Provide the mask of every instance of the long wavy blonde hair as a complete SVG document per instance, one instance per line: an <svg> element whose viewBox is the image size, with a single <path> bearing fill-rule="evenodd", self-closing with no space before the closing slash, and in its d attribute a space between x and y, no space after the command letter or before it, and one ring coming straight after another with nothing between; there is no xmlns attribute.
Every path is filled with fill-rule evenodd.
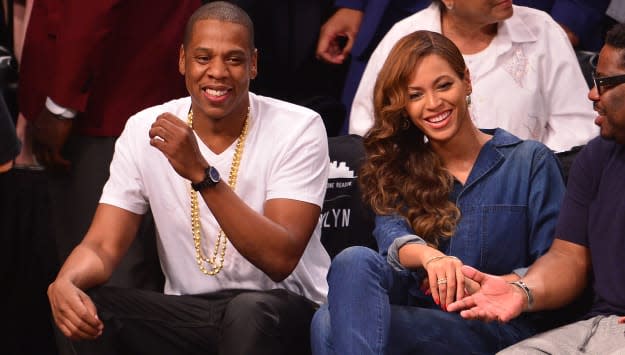
<svg viewBox="0 0 625 355"><path fill-rule="evenodd" d="M455 204L448 200L453 184L453 177L444 166L439 156L432 151L423 132L416 127L410 120L405 109L408 99L408 86L415 69L423 58L430 55L437 55L447 61L460 79L464 79L466 66L461 53L452 42L440 34L428 31L417 31L402 38L393 48L379 73L374 89L374 125L364 137L366 157L359 175L359 181L364 200L379 215L397 214L405 217L416 234L423 238L429 245L437 247L441 238L448 238L453 235L460 213Z"/></svg>

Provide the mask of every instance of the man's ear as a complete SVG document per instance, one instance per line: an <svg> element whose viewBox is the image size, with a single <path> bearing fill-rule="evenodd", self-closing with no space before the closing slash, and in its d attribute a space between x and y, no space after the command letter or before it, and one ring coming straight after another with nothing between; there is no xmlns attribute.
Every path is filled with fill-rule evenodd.
<svg viewBox="0 0 625 355"><path fill-rule="evenodd" d="M185 45L181 44L179 52L179 72L183 75L185 75L186 70L185 69L185 53L184 46Z"/></svg>
<svg viewBox="0 0 625 355"><path fill-rule="evenodd" d="M251 79L255 79L258 74L258 69L257 65L258 61L258 50L255 48L252 52L251 60L250 65L250 77Z"/></svg>

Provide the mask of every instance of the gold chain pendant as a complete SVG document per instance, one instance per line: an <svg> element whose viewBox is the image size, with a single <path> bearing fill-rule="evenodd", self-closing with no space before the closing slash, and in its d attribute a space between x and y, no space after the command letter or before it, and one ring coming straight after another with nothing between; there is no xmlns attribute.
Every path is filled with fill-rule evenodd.
<svg viewBox="0 0 625 355"><path fill-rule="evenodd" d="M211 256L208 257L203 253L201 245L201 227L198 198L196 190L190 189L191 209L191 226L194 243L196 261L201 272L209 276L215 276L222 270L226 253L227 237L223 230L220 227L216 238L215 245ZM238 137L229 175L228 184L233 191L236 185L239 167L242 156L250 118L250 107L248 106L247 115L240 136ZM193 112L190 108L188 115L188 126L193 130ZM209 264L210 269L204 265Z"/></svg>

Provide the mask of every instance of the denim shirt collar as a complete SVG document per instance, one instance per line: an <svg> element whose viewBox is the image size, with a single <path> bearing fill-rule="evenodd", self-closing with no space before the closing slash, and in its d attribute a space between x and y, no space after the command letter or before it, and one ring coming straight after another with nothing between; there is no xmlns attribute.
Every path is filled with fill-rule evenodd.
<svg viewBox="0 0 625 355"><path fill-rule="evenodd" d="M505 155L503 152L503 148L517 145L522 142L522 140L506 131L497 127L496 129L481 129L482 132L493 136L481 149L479 154L467 180L463 186L459 184L461 186L461 190L465 190L469 188L487 174L491 171L505 159ZM457 191L454 188L454 201L458 198L461 191Z"/></svg>

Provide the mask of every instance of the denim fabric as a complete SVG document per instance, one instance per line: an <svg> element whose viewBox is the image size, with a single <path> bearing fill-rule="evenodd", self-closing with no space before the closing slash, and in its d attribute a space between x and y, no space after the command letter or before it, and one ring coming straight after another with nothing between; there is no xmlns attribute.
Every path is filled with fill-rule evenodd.
<svg viewBox="0 0 625 355"><path fill-rule="evenodd" d="M542 144L532 141L522 141L503 130L497 128L492 139L484 145L465 184L456 181L450 199L455 202L461 212L461 217L453 237L441 243L441 252L459 257L466 264L492 274L505 274L528 266L549 248L553 240L556 221L565 188L559 164L554 154ZM414 233L404 218L399 216L377 216L374 234L381 252L384 256L395 239ZM494 131L484 130L489 133Z"/></svg>
<svg viewBox="0 0 625 355"><path fill-rule="evenodd" d="M379 246L380 254L358 247L349 248L337 255L332 263L328 276L329 289L328 304L317 311L313 320L312 337L313 354L415 354L419 353L470 354L493 353L502 348L532 335L539 330L533 321L533 315L525 315L507 324L463 320L456 314L444 312L433 304L431 297L424 295L418 288L423 271L396 270L386 260L387 253L394 240L414 233L404 219L398 216L377 216L374 234ZM455 255L467 264L492 274L506 274L528 266L548 249L553 239L557 215L565 190L561 171L555 155L544 145L533 141L523 141L500 129L485 131L494 137L484 145L465 184L456 183L450 197L460 209L461 217L453 238L441 242L441 250L449 255Z"/></svg>
<svg viewBox="0 0 625 355"><path fill-rule="evenodd" d="M396 269L399 271L405 269L401 264L399 260L399 251L404 245L411 244L419 244L424 245L427 243L421 237L414 235L409 235L405 236L396 238L388 249L387 261Z"/></svg>
<svg viewBox="0 0 625 355"><path fill-rule="evenodd" d="M314 315L311 330L311 340L313 355L418 354L493 354L504 347L522 340L538 332L526 315L505 324L463 320L457 313L445 313L423 294L419 297L410 297L413 281L409 271L396 272L381 255L366 247L351 247L338 254L332 263L328 279L331 286L328 296L328 304L322 306Z"/></svg>

